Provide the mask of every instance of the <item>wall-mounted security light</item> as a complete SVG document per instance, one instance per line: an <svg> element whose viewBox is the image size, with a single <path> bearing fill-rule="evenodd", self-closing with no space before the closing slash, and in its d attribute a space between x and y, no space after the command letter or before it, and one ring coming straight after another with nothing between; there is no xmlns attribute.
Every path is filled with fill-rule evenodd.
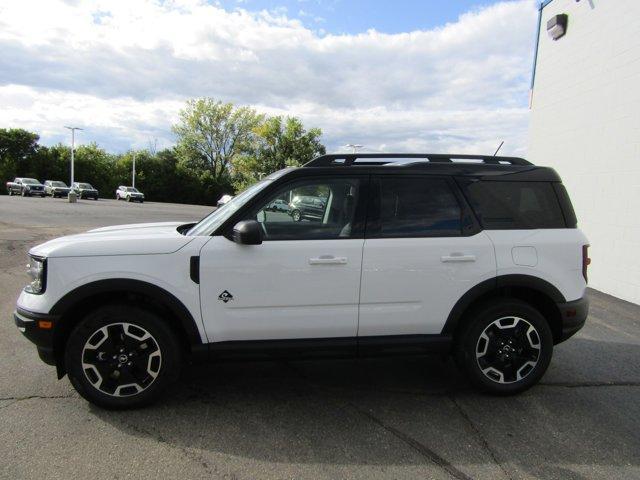
<svg viewBox="0 0 640 480"><path fill-rule="evenodd" d="M546 28L549 35L553 40L557 40L566 34L568 19L568 14L559 14L550 18L547 22Z"/></svg>

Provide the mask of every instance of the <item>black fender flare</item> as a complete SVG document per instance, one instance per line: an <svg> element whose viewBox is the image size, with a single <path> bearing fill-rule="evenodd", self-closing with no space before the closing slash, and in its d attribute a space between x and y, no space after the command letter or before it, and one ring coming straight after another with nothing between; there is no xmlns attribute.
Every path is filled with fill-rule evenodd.
<svg viewBox="0 0 640 480"><path fill-rule="evenodd" d="M470 289L456 302L449 315L442 330L442 334L453 335L464 313L470 305L480 298L495 291L510 287L525 288L538 292L548 297L557 304L567 302L562 293L553 285L542 278L530 275L516 274L509 274L495 277L484 281L476 285Z"/></svg>
<svg viewBox="0 0 640 480"><path fill-rule="evenodd" d="M179 320L182 327L192 348L203 344L195 319L181 301L177 299L174 295L160 287L147 282L131 279L104 279L85 284L69 292L56 302L49 313L59 318L84 301L96 295L120 292L135 293L143 295L156 301L167 309Z"/></svg>

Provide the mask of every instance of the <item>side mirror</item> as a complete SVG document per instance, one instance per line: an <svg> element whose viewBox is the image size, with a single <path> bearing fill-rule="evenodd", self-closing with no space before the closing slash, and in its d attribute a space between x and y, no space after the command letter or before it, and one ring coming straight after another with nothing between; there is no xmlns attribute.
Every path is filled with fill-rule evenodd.
<svg viewBox="0 0 640 480"><path fill-rule="evenodd" d="M252 220L239 221L234 227L233 230L232 238L235 243L246 245L258 245L262 243L262 229L258 221Z"/></svg>

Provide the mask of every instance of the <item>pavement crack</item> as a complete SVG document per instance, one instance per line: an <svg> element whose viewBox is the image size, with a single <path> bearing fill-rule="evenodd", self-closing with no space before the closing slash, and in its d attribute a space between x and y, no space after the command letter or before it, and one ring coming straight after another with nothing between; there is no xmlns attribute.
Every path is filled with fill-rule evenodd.
<svg viewBox="0 0 640 480"><path fill-rule="evenodd" d="M630 382L543 382L538 383L540 386L551 387L578 388L610 387L640 387L640 382L628 381Z"/></svg>
<svg viewBox="0 0 640 480"><path fill-rule="evenodd" d="M497 467L499 467L507 479L512 480L511 476L497 456L482 433L464 409L458 402L452 393L449 397L461 416L469 425L482 446Z"/></svg>
<svg viewBox="0 0 640 480"><path fill-rule="evenodd" d="M388 424L368 411L351 402L346 401L345 405L349 407L362 416L379 426L435 465L439 467L457 480L473 480L472 478L454 466L447 460L416 439L396 428ZM324 389L313 382L302 372L288 361L282 363L303 380L311 389L321 394ZM342 405L338 404L339 409L345 407ZM332 404L336 402L329 400Z"/></svg>
<svg viewBox="0 0 640 480"><path fill-rule="evenodd" d="M454 478L461 480L472 480L472 478L451 464L451 463L422 443L398 429L392 426L387 424L371 413L351 403L348 403L353 409L397 438L424 457L445 471Z"/></svg>
<svg viewBox="0 0 640 480"><path fill-rule="evenodd" d="M54 399L69 398L73 398L77 395L71 394L64 395L33 395L18 397L0 397L0 401L8 401L10 400L21 401L33 399Z"/></svg>

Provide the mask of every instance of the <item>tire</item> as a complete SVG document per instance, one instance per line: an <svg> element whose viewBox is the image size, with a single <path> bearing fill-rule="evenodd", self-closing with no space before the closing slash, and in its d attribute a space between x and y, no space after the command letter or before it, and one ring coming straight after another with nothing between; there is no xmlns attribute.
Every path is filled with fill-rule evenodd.
<svg viewBox="0 0 640 480"><path fill-rule="evenodd" d="M7 188L8 194L9 196L13 196L13 190L9 188L8 190Z"/></svg>
<svg viewBox="0 0 640 480"><path fill-rule="evenodd" d="M291 216L294 221L297 222L301 221L302 217L301 218L301 213L300 211L296 209L291 212Z"/></svg>
<svg viewBox="0 0 640 480"><path fill-rule="evenodd" d="M21 193L22 197L28 197L29 195L26 191L25 189L22 189Z"/></svg>
<svg viewBox="0 0 640 480"><path fill-rule="evenodd" d="M143 202L144 204L144 200L143 200L138 201L142 204Z"/></svg>
<svg viewBox="0 0 640 480"><path fill-rule="evenodd" d="M125 197L125 198L127 202L131 202L131 198L132 197L129 196Z"/></svg>
<svg viewBox="0 0 640 480"><path fill-rule="evenodd" d="M158 399L164 390L178 378L181 366L182 352L176 335L162 318L154 313L135 306L114 304L101 307L86 315L74 329L67 342L65 352L65 365L70 381L79 394L91 403L106 409L124 409L137 408L150 404Z"/></svg>
<svg viewBox="0 0 640 480"><path fill-rule="evenodd" d="M456 352L456 360L474 386L488 393L496 395L510 395L522 392L536 384L545 373L550 363L553 350L553 336L549 325L541 313L530 305L517 299L499 299L485 304L472 312L467 319L466 325L457 340Z"/></svg>

